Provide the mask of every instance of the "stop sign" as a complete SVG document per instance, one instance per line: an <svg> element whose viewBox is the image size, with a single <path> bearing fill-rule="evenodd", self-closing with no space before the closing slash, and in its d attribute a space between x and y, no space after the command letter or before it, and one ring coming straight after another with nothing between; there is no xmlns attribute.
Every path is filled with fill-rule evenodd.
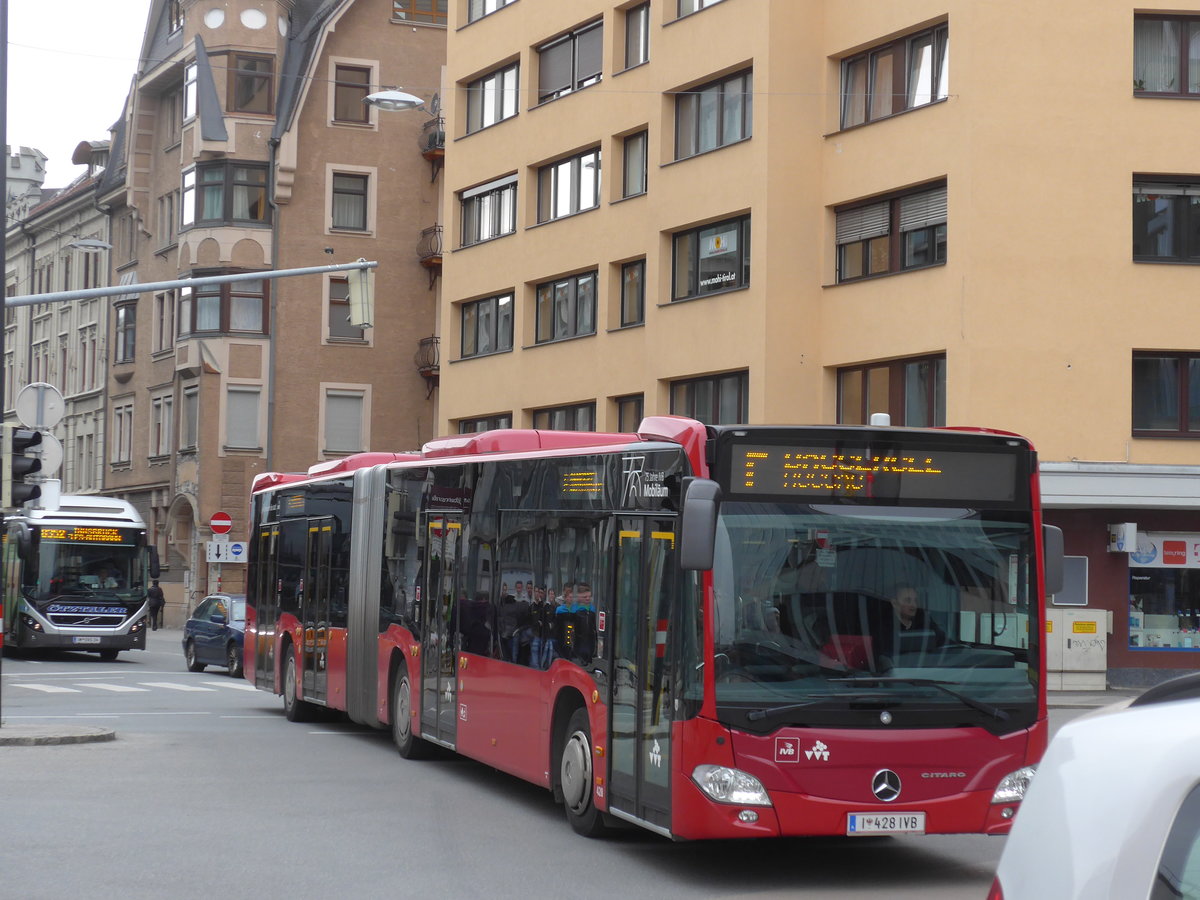
<svg viewBox="0 0 1200 900"><path fill-rule="evenodd" d="M217 512L211 517L210 524L211 531L215 534L226 534L230 532L232 528L232 519L226 512Z"/></svg>

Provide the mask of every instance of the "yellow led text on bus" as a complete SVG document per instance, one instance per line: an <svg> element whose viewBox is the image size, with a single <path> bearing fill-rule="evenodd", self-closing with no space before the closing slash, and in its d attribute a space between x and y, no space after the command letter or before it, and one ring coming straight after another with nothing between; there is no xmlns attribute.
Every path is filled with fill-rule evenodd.
<svg viewBox="0 0 1200 900"><path fill-rule="evenodd" d="M43 527L40 532L43 539L48 540L87 542L92 543L120 543L124 540L120 529L90 526L80 526L72 528L51 528Z"/></svg>
<svg viewBox="0 0 1200 900"><path fill-rule="evenodd" d="M586 493L593 494L602 491L604 485L597 472L593 471L569 472L564 474L562 480L562 491L567 494L580 493Z"/></svg>

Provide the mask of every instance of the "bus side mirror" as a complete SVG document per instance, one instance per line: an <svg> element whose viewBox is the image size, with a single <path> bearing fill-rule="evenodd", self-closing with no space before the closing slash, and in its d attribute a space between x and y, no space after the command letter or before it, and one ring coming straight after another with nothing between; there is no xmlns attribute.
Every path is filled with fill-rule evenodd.
<svg viewBox="0 0 1200 900"><path fill-rule="evenodd" d="M1064 585L1064 540L1062 530L1055 526L1043 525L1043 535L1045 591L1047 597L1062 592Z"/></svg>
<svg viewBox="0 0 1200 900"><path fill-rule="evenodd" d="M149 555L149 574L151 579L158 579L161 574L161 569L158 551L156 546L151 545L148 547Z"/></svg>
<svg viewBox="0 0 1200 900"><path fill-rule="evenodd" d="M683 495L679 560L683 570L710 570L713 565L717 518L720 500L720 489L718 484L711 480L691 476L683 478Z"/></svg>
<svg viewBox="0 0 1200 900"><path fill-rule="evenodd" d="M33 533L26 523L22 522L15 525L15 534L9 536L15 538L18 557L26 564L32 564L35 560L36 545Z"/></svg>

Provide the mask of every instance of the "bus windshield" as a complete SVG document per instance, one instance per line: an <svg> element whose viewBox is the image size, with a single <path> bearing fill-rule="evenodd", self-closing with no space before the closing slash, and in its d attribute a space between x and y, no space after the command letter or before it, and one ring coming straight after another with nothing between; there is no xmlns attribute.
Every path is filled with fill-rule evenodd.
<svg viewBox="0 0 1200 900"><path fill-rule="evenodd" d="M1030 629L1030 601L1035 582L1030 514L963 509L724 502L721 508L713 570L716 701L723 722L763 733L785 725L879 725L881 709L904 709L909 724L978 724L1001 730L1027 723L1036 710L1037 628Z"/></svg>
<svg viewBox="0 0 1200 900"><path fill-rule="evenodd" d="M40 590L39 599L58 596L95 597L102 596L133 599L143 596L145 587L141 567L142 557L133 532L123 535L123 543L92 544L49 540L43 535L38 547L38 565L26 568L26 586Z"/></svg>

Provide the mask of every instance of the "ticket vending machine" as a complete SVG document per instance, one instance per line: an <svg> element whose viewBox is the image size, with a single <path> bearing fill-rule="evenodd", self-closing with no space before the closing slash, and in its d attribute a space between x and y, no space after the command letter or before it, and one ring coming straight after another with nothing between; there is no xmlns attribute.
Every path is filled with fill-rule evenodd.
<svg viewBox="0 0 1200 900"><path fill-rule="evenodd" d="M1112 612L1108 610L1087 607L1087 558L1072 556L1064 559L1064 586L1061 592L1053 596L1048 606L1045 627L1047 670L1047 689L1052 690L1104 690L1107 685L1108 636L1112 633Z"/></svg>

